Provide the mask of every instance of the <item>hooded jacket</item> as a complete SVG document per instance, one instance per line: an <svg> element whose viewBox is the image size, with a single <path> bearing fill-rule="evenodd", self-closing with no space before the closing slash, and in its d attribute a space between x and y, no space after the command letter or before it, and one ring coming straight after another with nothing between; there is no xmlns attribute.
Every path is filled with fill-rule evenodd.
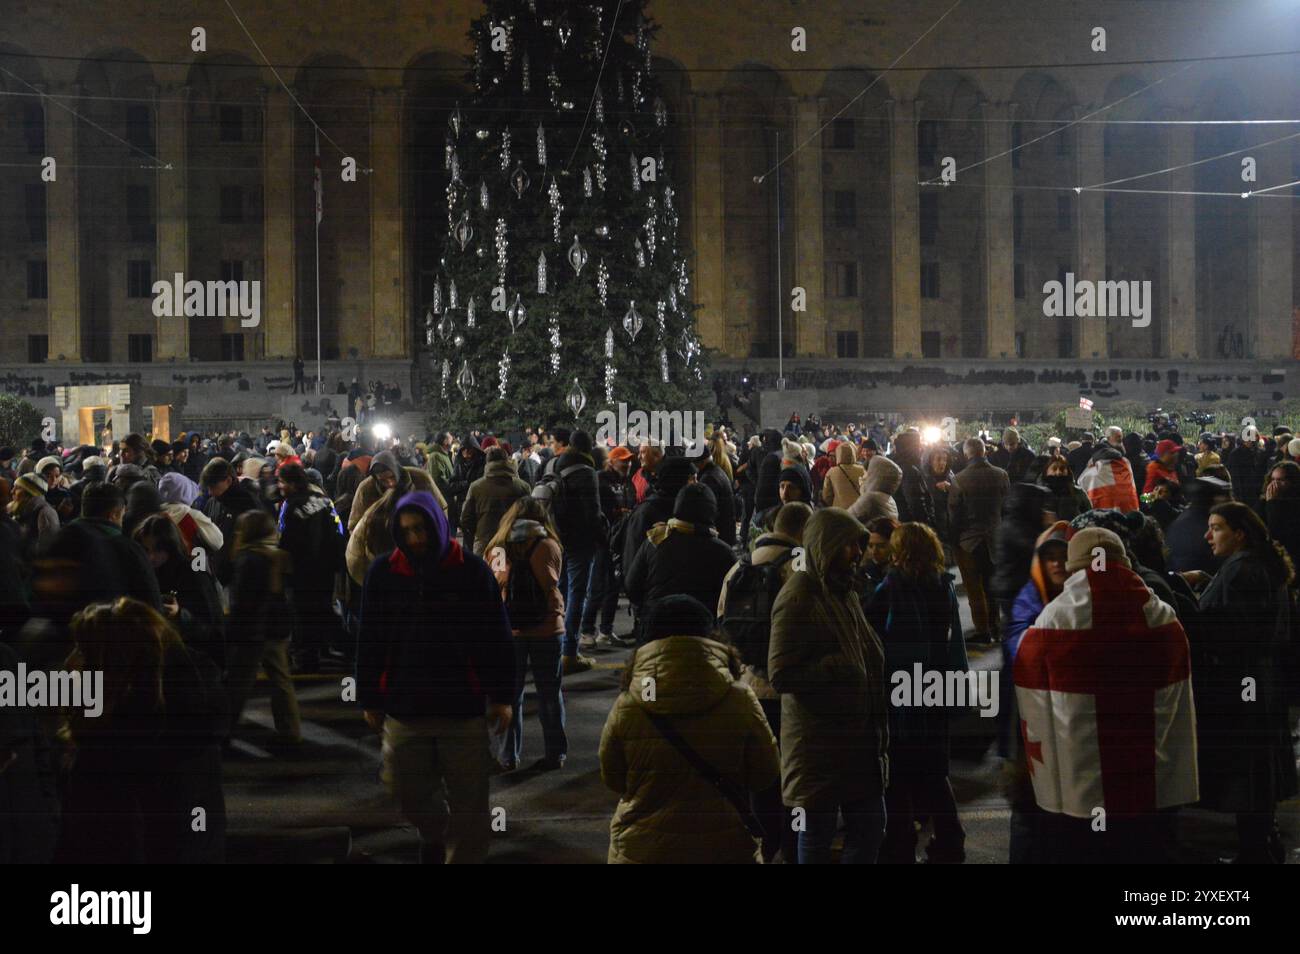
<svg viewBox="0 0 1300 954"><path fill-rule="evenodd" d="M720 540L730 546L736 543L735 491L732 479L717 465L710 460L703 468L697 471L697 482L711 490L716 501L716 514L714 525Z"/></svg>
<svg viewBox="0 0 1300 954"><path fill-rule="evenodd" d="M835 465L827 470L821 493L823 503L846 510L850 509L860 496L859 486L865 475L865 469L855 462L855 452L852 444L842 443L835 447Z"/></svg>
<svg viewBox="0 0 1300 954"><path fill-rule="evenodd" d="M864 525L879 517L886 516L898 519L899 515L895 495L902 481L902 470L895 462L877 453L870 460L860 486L860 495L849 509L849 513Z"/></svg>
<svg viewBox="0 0 1300 954"><path fill-rule="evenodd" d="M500 588L503 601L507 598L509 581L513 572L531 572L546 596L548 612L540 622L525 629L513 629L517 638L553 639L564 631L565 602L560 583L563 561L563 550L543 525L533 520L521 519L514 522L507 537L504 559L497 559L497 550L487 555Z"/></svg>
<svg viewBox="0 0 1300 954"><path fill-rule="evenodd" d="M609 863L755 863L759 847L730 802L664 738L645 714L647 710L670 721L690 747L740 790L758 794L778 783L780 775L776 741L753 692L735 681L726 646L713 640L690 636L670 636L645 643L629 659L631 688L619 694L603 728L599 750L602 781L620 798L610 825ZM646 700L639 687L655 684L654 699Z"/></svg>
<svg viewBox="0 0 1300 954"><path fill-rule="evenodd" d="M935 527L935 506L930 494L930 486L921 467L923 459L920 438L916 432L908 432L896 441L896 452L889 458L901 469L901 482L894 494L900 522L920 522Z"/></svg>
<svg viewBox="0 0 1300 954"><path fill-rule="evenodd" d="M677 495L686 485L695 471L685 457L664 458L659 464L653 493L634 509L622 526L622 568L625 577L652 525L668 521L673 515Z"/></svg>
<svg viewBox="0 0 1300 954"><path fill-rule="evenodd" d="M781 698L781 754L784 803L790 806L822 808L881 794L888 783L888 738L884 654L881 642L865 618L850 568L835 566L845 546L866 537L866 528L842 510L826 509L814 513L804 528L803 543L809 568L794 572L781 590L773 607L767 675Z"/></svg>
<svg viewBox="0 0 1300 954"><path fill-rule="evenodd" d="M423 516L429 535L429 550L425 559L412 558L400 545L372 562L363 586L356 668L358 705L365 710L376 710L401 719L415 717L483 718L487 701L504 706L514 703L515 649L509 623L496 579L482 559L467 552L451 536L446 515L430 492L414 492L398 500L388 532L396 539L399 515L410 510Z"/></svg>
<svg viewBox="0 0 1300 954"><path fill-rule="evenodd" d="M765 511L780 503L779 496L779 475L782 468L782 446L783 440L780 432L774 429L767 429L762 432L762 447L756 450L751 458L751 470L757 470L754 498L754 507L756 512ZM757 468L753 465L757 460Z"/></svg>
<svg viewBox="0 0 1300 954"><path fill-rule="evenodd" d="M477 555L481 556L487 543L496 532L505 513L516 500L529 495L531 487L518 477L514 461L489 461L485 466L484 475L470 486L461 514L459 525L463 534L465 544Z"/></svg>
<svg viewBox="0 0 1300 954"><path fill-rule="evenodd" d="M626 586L629 599L634 605L641 606L667 595L684 594L692 596L709 608L717 605L723 581L735 561L731 548L719 539L714 528L716 505L712 492L705 485L693 484L683 488L677 495L672 518L651 528L627 571Z"/></svg>
<svg viewBox="0 0 1300 954"><path fill-rule="evenodd" d="M1043 529L1043 513L1051 498L1047 489L1033 484L1019 483L1013 485L1007 498L1002 518L997 530L992 550L994 571L988 587L993 595L1005 601L1013 601L1028 578L1037 540Z"/></svg>
<svg viewBox="0 0 1300 954"><path fill-rule="evenodd" d="M359 483L353 495L347 521L349 534L354 531L368 510L386 493L395 493L394 501L411 492L422 491L431 493L439 505L446 511L447 504L428 473L416 467L404 467L393 451L384 451L371 458L368 475ZM378 470L386 470L397 476L397 485L390 491L385 491L379 483L376 476Z"/></svg>

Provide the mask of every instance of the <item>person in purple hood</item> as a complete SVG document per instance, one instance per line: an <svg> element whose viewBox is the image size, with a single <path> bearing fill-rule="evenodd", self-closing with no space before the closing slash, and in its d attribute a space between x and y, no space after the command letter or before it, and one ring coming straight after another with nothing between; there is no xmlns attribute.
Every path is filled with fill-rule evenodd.
<svg viewBox="0 0 1300 954"><path fill-rule="evenodd" d="M421 837L421 863L479 863L486 859L489 836L489 732L503 734L511 722L515 675L515 653L510 625L495 577L482 559L465 550L452 538L445 514L429 492L421 491L403 495L393 513L391 531L397 548L376 558L367 571L362 597L356 658L357 699L368 725L383 735L383 779L404 817L416 827Z"/></svg>

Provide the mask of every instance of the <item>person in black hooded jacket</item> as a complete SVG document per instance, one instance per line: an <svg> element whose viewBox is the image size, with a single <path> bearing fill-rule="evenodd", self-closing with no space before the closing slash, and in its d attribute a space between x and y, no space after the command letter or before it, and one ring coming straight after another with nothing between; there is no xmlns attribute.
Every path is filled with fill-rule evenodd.
<svg viewBox="0 0 1300 954"><path fill-rule="evenodd" d="M716 515L715 526L719 540L732 547L736 542L735 492L732 479L719 467L706 452L696 459L697 471L697 483L709 487L713 494L716 502Z"/></svg>
<svg viewBox="0 0 1300 954"><path fill-rule="evenodd" d="M996 533L993 551L994 570L990 584L991 594L1002 603L1002 619L1011 619L1010 607L1029 578L1037 540L1043 530L1056 519L1048 509L1052 495L1047 488L1028 483L1013 483L1005 503L1002 517Z"/></svg>
<svg viewBox="0 0 1300 954"><path fill-rule="evenodd" d="M485 469L485 455L475 435L471 432L466 434L461 443L460 450L453 467L453 474L449 485L452 499L448 501L450 508L449 513L451 529L454 535L458 525L459 516L463 509L470 485L483 476Z"/></svg>
<svg viewBox="0 0 1300 954"><path fill-rule="evenodd" d="M1188 505L1164 531L1168 554L1168 568L1175 572L1197 570L1212 572L1218 567L1212 548L1205 538L1211 509L1218 504L1232 500L1232 491L1225 481L1211 477L1201 477L1187 483L1183 488Z"/></svg>
<svg viewBox="0 0 1300 954"><path fill-rule="evenodd" d="M295 622L295 655L300 672L318 672L321 648L340 646L342 633L339 621L333 610L334 573L343 566L344 548L344 529L329 497L310 489L305 471L300 464L288 463L280 467L277 477L282 498L278 519L280 547L288 552L291 564L291 588Z"/></svg>
<svg viewBox="0 0 1300 954"><path fill-rule="evenodd" d="M752 452L750 468L755 474L754 504L753 508L755 513L766 511L779 504L779 477L782 466L782 434L774 429L767 429L762 432L762 444Z"/></svg>
<svg viewBox="0 0 1300 954"><path fill-rule="evenodd" d="M632 511L623 525L621 544L621 572L625 579L647 532L657 523L667 522L673 515L677 495L683 487L696 481L695 469L685 457L668 457L663 460L656 471L652 493Z"/></svg>
<svg viewBox="0 0 1300 954"><path fill-rule="evenodd" d="M902 477L899 488L893 495L898 510L900 523L919 522L931 527L936 527L935 510L928 483L922 468L921 434L916 429L909 429L897 435L895 442L895 451L889 458L902 469Z"/></svg>
<svg viewBox="0 0 1300 954"><path fill-rule="evenodd" d="M692 484L681 489L676 497L672 517L664 523L657 524L648 531L627 573L627 590L630 601L640 609L667 595L684 594L694 597L706 606L717 607L723 582L735 561L731 548L719 539L714 528L717 512L716 500L711 490L703 484Z"/></svg>

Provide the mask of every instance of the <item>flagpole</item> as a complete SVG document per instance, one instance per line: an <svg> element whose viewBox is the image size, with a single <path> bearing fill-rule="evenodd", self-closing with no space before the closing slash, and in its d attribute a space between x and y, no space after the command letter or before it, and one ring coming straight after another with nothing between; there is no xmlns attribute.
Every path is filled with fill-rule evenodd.
<svg viewBox="0 0 1300 954"><path fill-rule="evenodd" d="M316 333L317 381L316 395L320 396L322 392L321 335L320 300L319 228L322 216L323 198L323 183L320 166L319 133L318 127L314 127L315 168L316 190L315 217L315 287Z"/></svg>

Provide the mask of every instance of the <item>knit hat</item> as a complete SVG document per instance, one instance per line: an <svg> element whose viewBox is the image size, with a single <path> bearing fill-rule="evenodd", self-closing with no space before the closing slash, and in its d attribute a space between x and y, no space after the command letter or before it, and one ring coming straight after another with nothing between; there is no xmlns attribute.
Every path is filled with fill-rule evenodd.
<svg viewBox="0 0 1300 954"><path fill-rule="evenodd" d="M48 490L48 485L44 479L35 473L29 473L18 477L15 483L15 488L21 488L34 496L43 496Z"/></svg>
<svg viewBox="0 0 1300 954"><path fill-rule="evenodd" d="M1287 455L1291 457L1300 457L1300 438L1291 440L1287 445L1286 450Z"/></svg>
<svg viewBox="0 0 1300 954"><path fill-rule="evenodd" d="M1179 445L1169 439L1159 441L1156 445L1155 452L1157 457L1161 457L1169 453L1176 453L1179 449Z"/></svg>
<svg viewBox="0 0 1300 954"><path fill-rule="evenodd" d="M189 451L189 443L183 440L176 440L171 445L171 450L173 454Z"/></svg>
<svg viewBox="0 0 1300 954"><path fill-rule="evenodd" d="M1094 550L1100 548L1104 551L1107 568L1114 562L1125 567L1130 566L1122 540L1114 533L1102 527L1092 527L1078 531L1070 540L1068 546L1066 568L1068 572L1073 573L1091 566L1095 558Z"/></svg>
<svg viewBox="0 0 1300 954"><path fill-rule="evenodd" d="M714 614L697 599L686 594L673 594L651 602L644 608L638 641L640 645L665 637L678 636L709 637L714 630Z"/></svg>
<svg viewBox="0 0 1300 954"><path fill-rule="evenodd" d="M150 443L151 448L156 456L160 457L172 452L172 447L169 442L159 439L155 439Z"/></svg>
<svg viewBox="0 0 1300 954"><path fill-rule="evenodd" d="M1071 528L1076 531L1091 528L1105 528L1125 540L1143 527L1145 519L1140 511L1125 512L1111 508L1101 508L1082 512L1071 521Z"/></svg>
<svg viewBox="0 0 1300 954"><path fill-rule="evenodd" d="M35 470L37 474L43 474L47 467L54 466L63 467L61 459L56 456L51 455L40 459L37 464Z"/></svg>

